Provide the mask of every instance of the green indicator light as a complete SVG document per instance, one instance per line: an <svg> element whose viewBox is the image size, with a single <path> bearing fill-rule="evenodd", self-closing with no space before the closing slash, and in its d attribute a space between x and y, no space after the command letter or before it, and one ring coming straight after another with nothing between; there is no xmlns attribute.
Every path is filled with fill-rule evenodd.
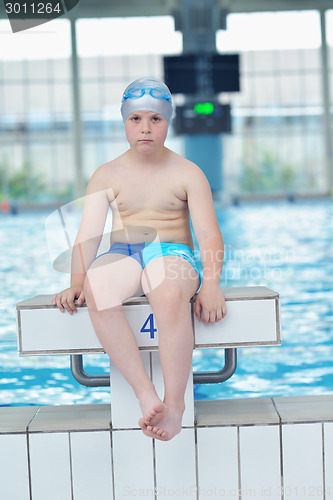
<svg viewBox="0 0 333 500"><path fill-rule="evenodd" d="M213 113L214 111L214 105L211 103L207 102L205 103L198 103L194 105L194 109L195 113L203 115L209 115Z"/></svg>

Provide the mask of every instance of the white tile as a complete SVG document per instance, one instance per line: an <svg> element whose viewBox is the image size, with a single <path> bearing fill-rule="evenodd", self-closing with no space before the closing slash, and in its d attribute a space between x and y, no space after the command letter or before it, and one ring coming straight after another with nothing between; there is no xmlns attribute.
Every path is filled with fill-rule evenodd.
<svg viewBox="0 0 333 500"><path fill-rule="evenodd" d="M0 434L25 434L28 426L31 421L39 410L40 409L38 406L30 407L13 407L9 406L7 407L0 407Z"/></svg>
<svg viewBox="0 0 333 500"><path fill-rule="evenodd" d="M219 425L223 426L228 425L248 425L279 424L279 417L270 398L249 398L245 399L225 400L204 400L195 402L196 409L197 425L200 426Z"/></svg>
<svg viewBox="0 0 333 500"><path fill-rule="evenodd" d="M250 345L279 343L276 318L277 317L276 306L276 302L273 298L269 300L263 300L231 301L227 302L227 314L225 318L219 322L212 324L207 324L200 321L195 316L194 320L195 342L196 346L205 345Z"/></svg>
<svg viewBox="0 0 333 500"><path fill-rule="evenodd" d="M133 390L115 365L111 361L110 366L111 394L111 420L113 429L126 429L139 428L138 421L142 416L142 414L138 400L135 395ZM140 353L147 372L151 377L150 358L150 353L145 351Z"/></svg>
<svg viewBox="0 0 333 500"><path fill-rule="evenodd" d="M110 432L103 431L99 432L71 432L72 479L73 483L73 493L75 500L90 500L94 498L98 498L98 500L111 500L113 495L112 484L111 440Z"/></svg>
<svg viewBox="0 0 333 500"><path fill-rule="evenodd" d="M7 434L5 435L0 435L0 498L6 500L30 500L29 488L28 469L27 444L27 439L25 434Z"/></svg>
<svg viewBox="0 0 333 500"><path fill-rule="evenodd" d="M327 499L333 498L333 423L324 423L324 438L325 460L325 487Z"/></svg>
<svg viewBox="0 0 333 500"><path fill-rule="evenodd" d="M185 412L184 410L182 425L185 426L194 426L194 403L193 380L193 370L191 369L189 376L187 385L185 393ZM157 391L159 396L163 401L164 393L164 382L162 369L160 361L159 352L152 352L152 379Z"/></svg>
<svg viewBox="0 0 333 500"><path fill-rule="evenodd" d="M182 429L181 433L177 435L171 440L166 442L155 439L156 467L156 489L157 498L162 499L178 498L178 497L196 500L197 496L196 494L197 488L196 479L195 456L195 440L194 429Z"/></svg>
<svg viewBox="0 0 333 500"><path fill-rule="evenodd" d="M37 414L29 426L29 432L52 432L56 431L61 432L91 430L110 430L110 405L104 404L97 404L85 405L78 404L74 405L44 406L40 408Z"/></svg>
<svg viewBox="0 0 333 500"><path fill-rule="evenodd" d="M71 489L70 458L69 447L69 435L66 433L38 433L29 435L30 460L31 472L32 494L33 500L72 500Z"/></svg>
<svg viewBox="0 0 333 500"><path fill-rule="evenodd" d="M115 500L121 500L125 498L135 498L140 497L147 498L154 498L154 481L153 458L153 440L144 435L141 430L125 430L121 431L112 431L114 475Z"/></svg>
<svg viewBox="0 0 333 500"><path fill-rule="evenodd" d="M239 437L240 441L240 467L241 489L244 493L243 496L251 496L257 499L263 499L268 497L271 499L281 499L281 477L280 454L280 441L279 426L273 426L258 426L240 427L240 433Z"/></svg>
<svg viewBox="0 0 333 500"><path fill-rule="evenodd" d="M292 500L297 500L300 498L310 498L323 499L323 481L322 430L322 425L318 423L314 424L306 424L282 425L283 464L284 488L285 498Z"/></svg>
<svg viewBox="0 0 333 500"><path fill-rule="evenodd" d="M332 420L333 414L333 396L315 396L305 397L296 396L292 397L281 397L273 398L274 404L280 416L282 423L292 423L301 422L306 423L313 422L328 421Z"/></svg>
<svg viewBox="0 0 333 500"><path fill-rule="evenodd" d="M199 499L201 500L210 499L215 497L230 498L238 498L238 458L237 427L212 427L210 428L197 428L198 477Z"/></svg>

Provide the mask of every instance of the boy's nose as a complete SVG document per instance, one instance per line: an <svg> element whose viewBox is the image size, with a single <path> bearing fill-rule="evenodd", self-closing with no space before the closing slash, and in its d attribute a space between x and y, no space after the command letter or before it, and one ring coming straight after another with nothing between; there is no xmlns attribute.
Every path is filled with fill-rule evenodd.
<svg viewBox="0 0 333 500"><path fill-rule="evenodd" d="M150 125L150 121L147 120L143 120L142 125L142 133L150 133L151 129Z"/></svg>

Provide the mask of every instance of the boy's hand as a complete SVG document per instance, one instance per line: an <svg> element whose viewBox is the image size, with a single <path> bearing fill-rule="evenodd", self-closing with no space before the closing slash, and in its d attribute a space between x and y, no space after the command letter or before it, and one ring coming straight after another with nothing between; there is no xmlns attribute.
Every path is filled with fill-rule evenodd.
<svg viewBox="0 0 333 500"><path fill-rule="evenodd" d="M224 295L220 287L215 285L211 287L205 286L203 285L198 293L195 303L194 311L198 319L208 323L208 322L213 323L219 321L226 316L226 307Z"/></svg>
<svg viewBox="0 0 333 500"><path fill-rule="evenodd" d="M54 294L52 298L52 305L56 305L62 313L67 310L69 314L73 314L73 312L78 312L74 302L75 298L80 306L84 301L85 299L84 294L82 287L74 286L66 289L57 294Z"/></svg>

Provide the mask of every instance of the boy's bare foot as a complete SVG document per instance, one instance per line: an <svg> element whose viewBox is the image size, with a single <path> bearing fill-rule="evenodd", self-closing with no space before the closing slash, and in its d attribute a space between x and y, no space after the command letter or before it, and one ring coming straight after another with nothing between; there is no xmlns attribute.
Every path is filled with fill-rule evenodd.
<svg viewBox="0 0 333 500"><path fill-rule="evenodd" d="M141 428L145 435L149 437L165 441L167 441L171 439L181 431L182 425L182 418L184 410L174 409L169 407L169 411L159 420L158 425L152 424L146 425L144 419L139 419L139 424Z"/></svg>
<svg viewBox="0 0 333 500"><path fill-rule="evenodd" d="M139 397L139 401L143 416L144 417L139 420L139 424L141 428L140 420L147 426L149 425L154 426L159 422L168 411L167 405L162 402L156 395L147 394Z"/></svg>

